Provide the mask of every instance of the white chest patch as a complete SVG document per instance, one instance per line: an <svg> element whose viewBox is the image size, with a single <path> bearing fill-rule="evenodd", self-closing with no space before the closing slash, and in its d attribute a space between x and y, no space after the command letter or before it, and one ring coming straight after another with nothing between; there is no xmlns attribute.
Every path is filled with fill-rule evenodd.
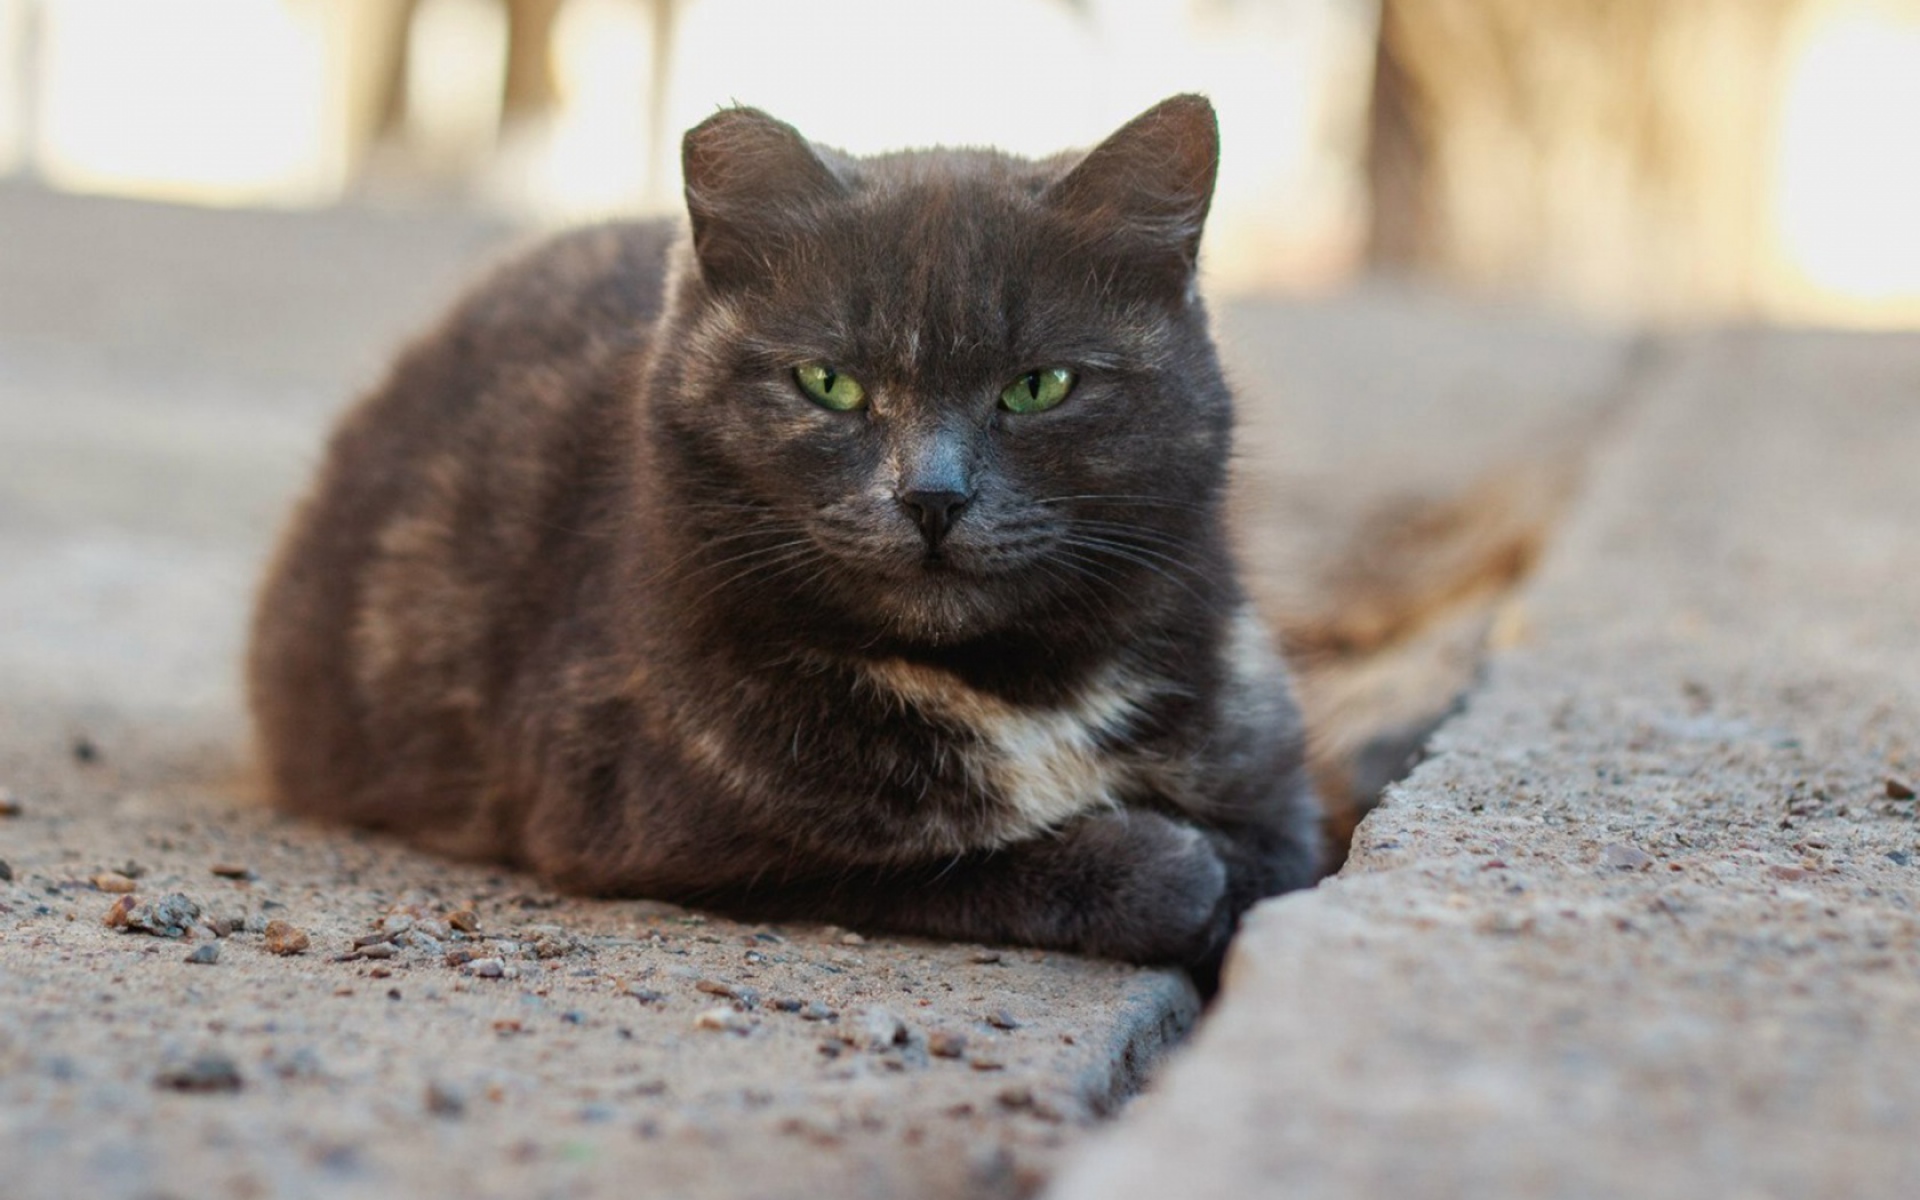
<svg viewBox="0 0 1920 1200"><path fill-rule="evenodd" d="M1114 665L1099 674L1065 704L1049 708L1024 708L973 688L948 672L893 659L866 665L869 680L884 693L906 701L927 715L972 731L979 741L966 752L966 770L979 785L1005 802L1008 816L998 836L1001 845L1034 836L1093 809L1116 806L1138 766L1102 747L1101 741L1124 733L1150 692L1147 682Z"/></svg>

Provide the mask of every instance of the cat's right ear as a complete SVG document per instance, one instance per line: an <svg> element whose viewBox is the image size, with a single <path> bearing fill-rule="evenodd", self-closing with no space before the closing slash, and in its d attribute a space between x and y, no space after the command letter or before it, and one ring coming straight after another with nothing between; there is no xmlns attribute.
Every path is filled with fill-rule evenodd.
<svg viewBox="0 0 1920 1200"><path fill-rule="evenodd" d="M1074 221L1087 243L1113 245L1141 268L1158 272L1176 286L1189 287L1196 267L1202 230L1211 202L1219 158L1218 127L1213 107L1202 95L1184 94L1168 98L1132 120L1091 151L1045 193L1047 201Z"/></svg>
<svg viewBox="0 0 1920 1200"><path fill-rule="evenodd" d="M704 279L712 287L724 289L766 277L771 251L802 228L821 205L846 196L847 186L831 165L791 126L749 106L721 110L687 132L683 141L683 176L696 256Z"/></svg>

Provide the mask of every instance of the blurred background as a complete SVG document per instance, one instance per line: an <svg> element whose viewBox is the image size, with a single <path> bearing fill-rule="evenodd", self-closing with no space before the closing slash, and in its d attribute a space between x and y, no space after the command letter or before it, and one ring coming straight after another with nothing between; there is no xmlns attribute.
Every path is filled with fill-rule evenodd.
<svg viewBox="0 0 1920 1200"><path fill-rule="evenodd" d="M919 143L988 143L1032 154L1089 143L1166 93L1200 89L1216 100L1227 146L1207 261L1215 291L1313 292L1384 273L1621 320L1667 322L1749 319L1878 326L1920 325L1920 0L628 0L0 0L0 176L50 189L229 207L461 210L531 227L677 207L677 135L717 106L736 101L765 107L820 140L857 152Z"/></svg>

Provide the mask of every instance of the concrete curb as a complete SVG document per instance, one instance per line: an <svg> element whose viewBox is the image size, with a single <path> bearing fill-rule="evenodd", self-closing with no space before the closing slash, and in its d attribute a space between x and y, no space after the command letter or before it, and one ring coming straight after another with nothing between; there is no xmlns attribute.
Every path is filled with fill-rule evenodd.
<svg viewBox="0 0 1920 1200"><path fill-rule="evenodd" d="M1527 631L1498 657L1466 712L1442 730L1433 755L1363 826L1348 870L1321 888L1259 909L1237 945L1221 1003L1166 1079L1059 1180L1051 1197L1498 1197L1911 1196L1920 1160L1920 825L1907 792L1920 768L1920 626L1912 590L1920 560L1920 338L1752 333L1692 338L1649 388L1510 626Z"/></svg>

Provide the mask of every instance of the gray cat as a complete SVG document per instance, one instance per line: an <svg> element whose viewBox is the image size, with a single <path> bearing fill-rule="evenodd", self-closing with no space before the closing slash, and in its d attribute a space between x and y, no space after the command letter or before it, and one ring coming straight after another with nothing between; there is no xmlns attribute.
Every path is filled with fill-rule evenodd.
<svg viewBox="0 0 1920 1200"><path fill-rule="evenodd" d="M1091 151L1036 162L986 150L931 150L857 159L823 147L754 109L723 110L685 136L689 234L662 223L611 224L562 236L495 274L401 356L385 383L347 415L260 596L250 660L251 698L271 783L285 809L387 829L451 853L507 859L581 892L669 899L749 915L1046 947L1213 970L1239 913L1259 898L1313 881L1321 858L1319 823L1286 674L1239 587L1222 519L1233 412L1193 278L1218 157L1215 118L1205 99L1181 95L1155 106Z"/></svg>

